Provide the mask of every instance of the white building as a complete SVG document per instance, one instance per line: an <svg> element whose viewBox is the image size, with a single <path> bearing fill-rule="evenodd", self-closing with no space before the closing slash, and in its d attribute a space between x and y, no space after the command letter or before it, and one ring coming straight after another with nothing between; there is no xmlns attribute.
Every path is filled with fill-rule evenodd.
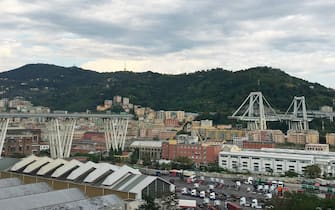
<svg viewBox="0 0 335 210"><path fill-rule="evenodd" d="M268 148L263 148L258 151L243 151L237 152L227 151L223 151L219 153L219 166L225 169L238 172L244 172L248 171L252 173L267 173L272 172L275 174L282 174L288 171L292 171L299 174L303 174L306 166L316 164L321 168L322 174L327 174L325 175L331 176L335 175L335 152L326 152L316 151L298 150L280 149Z"/></svg>

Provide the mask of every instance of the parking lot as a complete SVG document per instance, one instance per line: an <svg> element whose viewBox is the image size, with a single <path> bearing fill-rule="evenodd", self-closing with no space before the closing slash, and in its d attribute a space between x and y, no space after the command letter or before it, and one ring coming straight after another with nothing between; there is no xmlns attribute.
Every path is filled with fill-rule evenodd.
<svg viewBox="0 0 335 210"><path fill-rule="evenodd" d="M240 198L245 196L247 205L251 205L253 199L257 199L257 207L263 209L266 201L266 192L271 191L269 186L265 185L258 185L246 184L246 180L241 180L237 178L236 179L230 178L221 179L208 177L199 177L193 182L187 182L187 177L184 179L177 177L166 176L165 179L170 180L176 185L176 192L179 199L196 200L197 202L198 209L208 209L208 207L216 207L212 209L225 209L225 202L229 201L240 205ZM273 188L271 194L275 195L279 192ZM215 192L215 198L211 199L210 198L211 195L210 192ZM242 208L247 210L254 208L243 206ZM293 191L296 186L291 184ZM261 190L256 188L263 186ZM264 186L266 186L266 189L263 189Z"/></svg>

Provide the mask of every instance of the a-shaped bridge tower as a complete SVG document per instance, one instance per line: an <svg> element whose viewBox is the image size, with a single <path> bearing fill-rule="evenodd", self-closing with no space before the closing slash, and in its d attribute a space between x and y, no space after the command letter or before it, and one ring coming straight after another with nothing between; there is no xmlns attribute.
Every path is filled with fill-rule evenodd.
<svg viewBox="0 0 335 210"><path fill-rule="evenodd" d="M296 130L308 130L309 128L309 121L312 119L308 119L306 105L304 96L300 96L300 97L295 96L293 100L285 114L285 119L286 117L289 123L289 129Z"/></svg>
<svg viewBox="0 0 335 210"><path fill-rule="evenodd" d="M229 118L245 121L247 122L248 128L250 130L266 130L267 128L267 121L280 121L279 117L269 103L262 94L261 92L251 92L238 109Z"/></svg>

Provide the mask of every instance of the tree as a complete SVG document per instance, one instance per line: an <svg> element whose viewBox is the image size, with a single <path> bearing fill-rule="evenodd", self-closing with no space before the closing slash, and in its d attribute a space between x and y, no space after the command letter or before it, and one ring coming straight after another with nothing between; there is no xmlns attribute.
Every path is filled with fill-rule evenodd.
<svg viewBox="0 0 335 210"><path fill-rule="evenodd" d="M172 168L181 169L191 169L193 167L194 163L189 157L185 156L178 156L180 157L176 157L173 161L172 164Z"/></svg>
<svg viewBox="0 0 335 210"><path fill-rule="evenodd" d="M150 166L152 164L149 154L143 154L141 158L143 162L143 165L146 166Z"/></svg>
<svg viewBox="0 0 335 210"><path fill-rule="evenodd" d="M298 177L299 174L293 171L290 170L285 172L285 176L290 177Z"/></svg>
<svg viewBox="0 0 335 210"><path fill-rule="evenodd" d="M300 209L307 210L315 210L318 206L322 209L327 209L335 206L335 200L333 199L321 199L316 196L317 195L305 193L289 192L285 192L284 196L283 198L279 197L275 197L270 201L266 204L274 206L273 210L296 210Z"/></svg>
<svg viewBox="0 0 335 210"><path fill-rule="evenodd" d="M153 198L149 196L144 196L143 198L144 202L143 204L139 206L138 210L158 210L160 209L158 205L154 202L154 198Z"/></svg>
<svg viewBox="0 0 335 210"><path fill-rule="evenodd" d="M306 168L304 172L304 175L309 178L316 178L320 177L321 171L320 167L317 165L316 164L312 165L306 166Z"/></svg>
<svg viewBox="0 0 335 210"><path fill-rule="evenodd" d="M139 149L135 149L133 152L132 150L132 154L131 152L129 163L132 164L136 164L138 162L139 158Z"/></svg>

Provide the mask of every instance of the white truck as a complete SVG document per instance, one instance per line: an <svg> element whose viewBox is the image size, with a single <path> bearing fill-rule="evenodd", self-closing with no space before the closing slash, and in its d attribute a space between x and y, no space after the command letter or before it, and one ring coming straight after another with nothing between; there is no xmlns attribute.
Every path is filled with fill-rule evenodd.
<svg viewBox="0 0 335 210"><path fill-rule="evenodd" d="M243 182L246 184L248 184L252 185L253 183L253 177L248 177L247 181Z"/></svg>
<svg viewBox="0 0 335 210"><path fill-rule="evenodd" d="M258 203L258 200L257 199L253 199L251 205L252 208L261 209L262 209L262 205L261 207Z"/></svg>
<svg viewBox="0 0 335 210"><path fill-rule="evenodd" d="M186 187L182 188L181 193L181 194L185 195L189 194L188 190Z"/></svg>
<svg viewBox="0 0 335 210"><path fill-rule="evenodd" d="M211 200L215 200L216 197L215 192L211 192L209 196L209 197Z"/></svg>
<svg viewBox="0 0 335 210"><path fill-rule="evenodd" d="M250 207L251 205L252 204L248 203L246 197L241 197L240 200L240 206Z"/></svg>
<svg viewBox="0 0 335 210"><path fill-rule="evenodd" d="M198 190L195 189L191 190L191 196L192 196L196 197L197 195L197 191Z"/></svg>
<svg viewBox="0 0 335 210"><path fill-rule="evenodd" d="M201 198L205 198L206 196L206 195L205 191L201 191L199 194L200 199Z"/></svg>

